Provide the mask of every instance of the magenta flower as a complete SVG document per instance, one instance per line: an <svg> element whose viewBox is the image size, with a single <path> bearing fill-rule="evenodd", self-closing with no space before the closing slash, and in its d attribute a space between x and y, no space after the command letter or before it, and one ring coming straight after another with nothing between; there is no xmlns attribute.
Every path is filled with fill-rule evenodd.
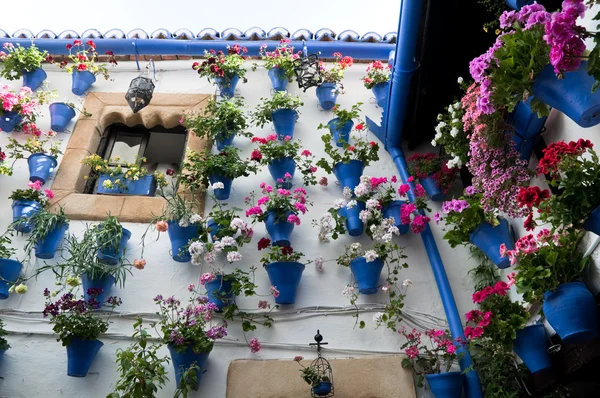
<svg viewBox="0 0 600 398"><path fill-rule="evenodd" d="M257 338L252 338L250 341L249 346L251 350L252 353L256 353L259 352L262 347Z"/></svg>

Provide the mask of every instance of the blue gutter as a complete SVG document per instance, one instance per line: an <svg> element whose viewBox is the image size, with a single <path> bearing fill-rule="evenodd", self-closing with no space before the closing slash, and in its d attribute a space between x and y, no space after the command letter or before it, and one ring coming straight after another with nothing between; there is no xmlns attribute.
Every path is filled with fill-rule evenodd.
<svg viewBox="0 0 600 398"><path fill-rule="evenodd" d="M405 183L410 177L401 144L404 123L406 119L408 99L412 76L419 66L415 59L417 39L420 29L423 0L403 0L401 6L396 53L394 55L394 66L390 82L390 92L387 108L387 117L382 122L382 128L385 124L385 147L391 156L398 169L400 176ZM428 224L421 235L432 269L443 305L451 333L454 339L465 338L462 323L445 269L444 265L431 230ZM465 390L467 398L483 398L480 380L476 371L471 371L465 374ZM473 362L468 350L463 349L464 354L460 361L460 366L463 371L472 366ZM408 195L410 200L415 201L412 183Z"/></svg>

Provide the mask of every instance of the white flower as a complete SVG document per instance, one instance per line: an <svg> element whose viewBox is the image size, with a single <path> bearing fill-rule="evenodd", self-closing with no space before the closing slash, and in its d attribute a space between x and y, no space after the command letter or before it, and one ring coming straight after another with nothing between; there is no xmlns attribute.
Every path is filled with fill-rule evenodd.
<svg viewBox="0 0 600 398"><path fill-rule="evenodd" d="M366 184L364 185L370 186L370 176L362 175L359 180L361 184Z"/></svg>
<svg viewBox="0 0 600 398"><path fill-rule="evenodd" d="M214 263L216 259L216 255L214 251L209 252L205 253L204 258L205 261L210 264Z"/></svg>
<svg viewBox="0 0 600 398"><path fill-rule="evenodd" d="M459 132L458 128L454 127L453 127L450 132L450 134L452 137L456 137L457 136Z"/></svg>
<svg viewBox="0 0 600 398"><path fill-rule="evenodd" d="M227 254L227 261L231 263L232 262L236 262L241 260L242 259L242 255L238 252L237 251L233 251L228 253Z"/></svg>
<svg viewBox="0 0 600 398"><path fill-rule="evenodd" d="M434 138L435 141L437 141L441 139L443 135L441 132L437 132Z"/></svg>
<svg viewBox="0 0 600 398"><path fill-rule="evenodd" d="M369 187L365 184L361 182L360 184L355 187L354 192L356 196L360 197L368 193L369 191Z"/></svg>
<svg viewBox="0 0 600 398"><path fill-rule="evenodd" d="M355 252L355 253L359 252L362 248L361 244L357 242L353 243L352 243L350 247L351 251Z"/></svg>
<svg viewBox="0 0 600 398"><path fill-rule="evenodd" d="M442 134L441 128L438 126L437 125L434 129L437 135L438 134Z"/></svg>
<svg viewBox="0 0 600 398"><path fill-rule="evenodd" d="M431 145L434 147L436 147L437 143L436 143L435 139L431 141Z"/></svg>
<svg viewBox="0 0 600 398"><path fill-rule="evenodd" d="M392 239L393 237L391 233L386 233L381 237L382 242L387 243L389 243Z"/></svg>
<svg viewBox="0 0 600 398"><path fill-rule="evenodd" d="M323 258L320 256L315 259L315 267L318 272L323 272L324 270L323 264L324 262Z"/></svg>
<svg viewBox="0 0 600 398"><path fill-rule="evenodd" d="M190 218L190 223L193 224L198 224L202 222L202 217L198 214L193 214Z"/></svg>
<svg viewBox="0 0 600 398"><path fill-rule="evenodd" d="M205 252L205 246L202 242L198 241L196 241L189 245L189 252L192 256L197 255L199 256Z"/></svg>
<svg viewBox="0 0 600 398"><path fill-rule="evenodd" d="M362 210L359 214L359 219L364 223L366 223L371 216L371 212L368 210Z"/></svg>
<svg viewBox="0 0 600 398"><path fill-rule="evenodd" d="M231 227L232 228L236 230L243 229L244 227L244 222L241 218L237 217L235 218L233 218L230 225Z"/></svg>
<svg viewBox="0 0 600 398"><path fill-rule="evenodd" d="M213 184L212 183L212 188L213 190L220 189L224 189L224 184L221 182L217 182Z"/></svg>
<svg viewBox="0 0 600 398"><path fill-rule="evenodd" d="M378 324L382 322L382 316L385 315L381 312L378 312L373 315L373 321Z"/></svg>
<svg viewBox="0 0 600 398"><path fill-rule="evenodd" d="M218 241L213 244L213 249L216 253L220 253L223 250L225 246L222 241Z"/></svg>
<svg viewBox="0 0 600 398"><path fill-rule="evenodd" d="M354 287L350 285L348 285L343 289L342 293L345 297L349 297L353 295L354 293Z"/></svg>
<svg viewBox="0 0 600 398"><path fill-rule="evenodd" d="M226 236L221 239L221 243L226 247L228 246L232 246L236 243L234 238L230 236Z"/></svg>
<svg viewBox="0 0 600 398"><path fill-rule="evenodd" d="M441 129L441 128L446 127L447 124L444 121L440 121L437 126L437 127Z"/></svg>
<svg viewBox="0 0 600 398"><path fill-rule="evenodd" d="M457 84L462 84L464 80L462 77L458 77L457 82L459 83Z"/></svg>
<svg viewBox="0 0 600 398"><path fill-rule="evenodd" d="M383 286L382 287L382 292L387 293L388 293L388 292L390 288L390 286L389 285L385 285Z"/></svg>
<svg viewBox="0 0 600 398"><path fill-rule="evenodd" d="M390 233L397 236L400 234L399 228L394 225L391 225L388 230L388 233ZM392 216L392 218L391 219L393 224L395 221Z"/></svg>
<svg viewBox="0 0 600 398"><path fill-rule="evenodd" d="M337 210L342 208L346 206L346 200L344 199L336 199L333 204L333 208ZM326 213L329 214L331 213Z"/></svg>
<svg viewBox="0 0 600 398"><path fill-rule="evenodd" d="M366 208L370 210L376 210L379 206L379 201L375 199L368 199L366 203Z"/></svg>
<svg viewBox="0 0 600 398"><path fill-rule="evenodd" d="M460 120L456 118L454 119L452 119L452 123L455 124L461 123L460 122Z"/></svg>
<svg viewBox="0 0 600 398"><path fill-rule="evenodd" d="M443 115L442 114L438 114L437 116L437 120L441 120L443 117Z"/></svg>
<svg viewBox="0 0 600 398"><path fill-rule="evenodd" d="M350 209L357 205L357 201L355 200L351 200L347 203L346 208L349 209Z"/></svg>
<svg viewBox="0 0 600 398"><path fill-rule="evenodd" d="M461 108L461 102L457 102L453 105L454 109L456 109L457 110Z"/></svg>
<svg viewBox="0 0 600 398"><path fill-rule="evenodd" d="M412 281L409 279L407 279L403 281L402 285L403 287L407 287L412 284Z"/></svg>
<svg viewBox="0 0 600 398"><path fill-rule="evenodd" d="M179 222L179 226L183 228L185 228L189 226L189 222L186 218L182 218Z"/></svg>
<svg viewBox="0 0 600 398"><path fill-rule="evenodd" d="M367 263L375 261L378 257L378 255L376 251L374 250L369 250L365 252L364 257L365 258Z"/></svg>
<svg viewBox="0 0 600 398"><path fill-rule="evenodd" d="M192 265L196 266L200 266L201 265L201 261L202 259L201 255L192 255L191 261Z"/></svg>
<svg viewBox="0 0 600 398"><path fill-rule="evenodd" d="M28 288L27 286L21 283L15 287L15 292L19 294L23 294L27 292Z"/></svg>
<svg viewBox="0 0 600 398"><path fill-rule="evenodd" d="M347 200L349 200L352 196L352 190L348 187L344 187L343 190L343 197Z"/></svg>

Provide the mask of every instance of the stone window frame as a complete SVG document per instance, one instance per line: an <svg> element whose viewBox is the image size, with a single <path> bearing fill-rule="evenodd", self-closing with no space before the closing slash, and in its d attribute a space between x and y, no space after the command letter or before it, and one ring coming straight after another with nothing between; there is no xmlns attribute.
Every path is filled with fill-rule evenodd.
<svg viewBox="0 0 600 398"><path fill-rule="evenodd" d="M111 124L120 123L130 127L141 125L150 128L160 125L166 128L172 128L178 125L181 118L188 112L197 112L203 109L214 95L210 94L173 94L155 93L149 105L136 114L132 112L125 98L125 93L89 92L83 106L92 116L80 115L72 132L51 187L55 196L50 202L50 211L57 211L61 206L69 219L97 221L105 219L109 213L118 217L121 222L147 223L155 216L162 214L166 201L158 196L152 197L129 195L100 195L84 193L86 181L83 177L90 174L90 167L81 163L86 156L97 153L101 139ZM198 137L193 134L188 134L185 150L203 151L211 144L208 140ZM197 193L195 198L199 204L199 213L203 214L205 194ZM180 189L182 195L192 195Z"/></svg>

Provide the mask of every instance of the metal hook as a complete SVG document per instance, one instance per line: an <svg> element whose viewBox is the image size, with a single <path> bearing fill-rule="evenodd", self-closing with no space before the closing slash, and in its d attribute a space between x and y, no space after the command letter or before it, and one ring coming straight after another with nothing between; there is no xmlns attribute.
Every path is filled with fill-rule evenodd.
<svg viewBox="0 0 600 398"><path fill-rule="evenodd" d="M156 77L156 72L155 63L153 59L154 58L150 58L150 59L147 65L146 66L147 71L149 72L150 63L152 65L153 71L154 80L156 81L160 80Z"/></svg>

